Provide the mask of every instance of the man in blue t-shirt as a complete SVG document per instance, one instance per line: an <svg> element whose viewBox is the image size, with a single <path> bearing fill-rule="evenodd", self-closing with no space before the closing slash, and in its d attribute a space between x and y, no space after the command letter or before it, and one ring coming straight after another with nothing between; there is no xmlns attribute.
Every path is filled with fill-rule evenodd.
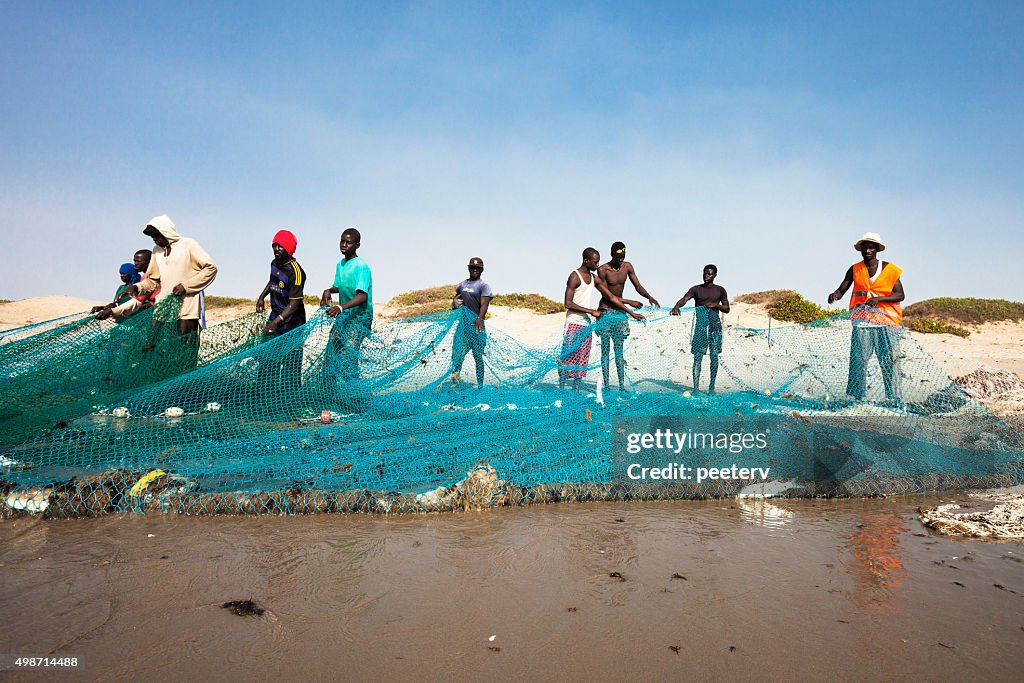
<svg viewBox="0 0 1024 683"><path fill-rule="evenodd" d="M354 378L359 376L359 348L372 329L373 312L372 299L372 274L369 265L356 253L361 244L361 234L355 227L349 227L342 232L339 248L344 257L338 264L333 286L323 291L320 306L330 306L332 294L338 294L339 304L329 308L326 313L337 320L331 331L331 349L336 354L338 374L345 378Z"/></svg>
<svg viewBox="0 0 1024 683"><path fill-rule="evenodd" d="M265 337L274 338L303 325L306 321L303 291L306 277L304 271L293 256L297 246L297 238L290 230L278 230L272 241L273 259L270 265L270 276L267 284L257 299L256 312L263 312L265 299L269 294L271 303L271 313L263 331ZM302 341L294 338L292 349L276 348L284 355L278 360L266 359L259 376L259 384L264 385L270 383L285 386L299 386L301 382L302 356Z"/></svg>
<svg viewBox="0 0 1024 683"><path fill-rule="evenodd" d="M483 259L474 256L468 263L469 278L456 285L453 309L460 309L460 315L453 339L453 363L452 382L459 381L465 356L471 351L475 361L477 385L482 388L484 379L483 353L486 346L485 318L490 301L493 295L489 285L480 278L484 268Z"/></svg>

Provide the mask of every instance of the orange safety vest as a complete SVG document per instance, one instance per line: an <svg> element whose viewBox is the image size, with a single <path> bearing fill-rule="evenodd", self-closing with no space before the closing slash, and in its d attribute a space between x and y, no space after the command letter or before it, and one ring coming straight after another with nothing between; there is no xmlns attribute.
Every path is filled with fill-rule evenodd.
<svg viewBox="0 0 1024 683"><path fill-rule="evenodd" d="M851 310L865 303L869 297L884 297L892 294L895 285L903 271L893 263L887 263L880 274L872 284L867 267L862 261L853 265L853 289L849 304ZM874 324L882 324L894 326L899 326L902 322L902 309L899 302L883 302L877 304L874 310L866 309L852 313L851 318Z"/></svg>

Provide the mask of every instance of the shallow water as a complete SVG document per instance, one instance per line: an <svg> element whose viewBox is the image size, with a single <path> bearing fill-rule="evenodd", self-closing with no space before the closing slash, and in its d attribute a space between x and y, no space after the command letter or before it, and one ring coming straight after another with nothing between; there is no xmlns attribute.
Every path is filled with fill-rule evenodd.
<svg viewBox="0 0 1024 683"><path fill-rule="evenodd" d="M348 515L278 518L115 517L92 520L11 520L0 523L0 653L77 655L81 666L63 675L83 679L153 676L178 680L226 676L232 679L408 677L415 680L503 678L570 679L779 677L908 680L975 677L987 680L1020 680L1024 659L1024 543L945 539L918 524L916 508L940 501L939 496L861 500L726 501L570 504L458 514L385 517ZM251 598L268 611L261 617L239 617L220 607L223 602Z"/></svg>

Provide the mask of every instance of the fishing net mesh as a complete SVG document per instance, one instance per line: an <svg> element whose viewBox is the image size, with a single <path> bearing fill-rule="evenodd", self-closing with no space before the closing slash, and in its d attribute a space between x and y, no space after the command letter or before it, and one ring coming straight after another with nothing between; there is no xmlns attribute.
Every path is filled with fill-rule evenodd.
<svg viewBox="0 0 1024 683"><path fill-rule="evenodd" d="M1024 481L1020 435L967 394L900 328L860 328L845 314L814 323L764 330L720 325L700 307L672 316L657 310L642 324L607 314L585 329L529 346L491 326L482 337L465 309L378 325L372 332L347 312L333 319L322 310L296 331L261 337L262 316L255 314L182 338L176 333L176 298L170 297L159 306L117 325L83 316L13 336L0 346L0 486L4 515L40 513L54 517L92 516L123 511L192 514L300 514L316 512L426 512L565 501L724 497L738 495L831 496L892 494L1011 485ZM764 467L767 475L666 481L628 477L631 454L621 447L635 430L679 422L700 427L701 421L772 432L768 449L742 452L696 449L655 457L705 468ZM715 393L708 392L713 353L720 343ZM694 387L694 358L701 359L699 385ZM482 386L477 383L476 362L483 363Z"/></svg>

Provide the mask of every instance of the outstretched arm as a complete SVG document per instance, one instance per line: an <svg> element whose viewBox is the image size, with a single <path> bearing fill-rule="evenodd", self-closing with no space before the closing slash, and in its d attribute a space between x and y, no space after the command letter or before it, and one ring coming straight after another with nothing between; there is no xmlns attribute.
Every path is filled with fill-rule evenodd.
<svg viewBox="0 0 1024 683"><path fill-rule="evenodd" d="M474 326L476 330L481 332L484 331L485 325L485 318L491 298L492 297L484 296L481 299L480 311L474 322Z"/></svg>
<svg viewBox="0 0 1024 683"><path fill-rule="evenodd" d="M640 282L631 264L627 273L629 279L638 293L649 301L652 306L656 307L660 307L659 302L650 295Z"/></svg>
<svg viewBox="0 0 1024 683"><path fill-rule="evenodd" d="M263 312L264 308L264 300L269 294L271 290L271 286L269 281L259 296L257 300L255 308L256 312Z"/></svg>
<svg viewBox="0 0 1024 683"><path fill-rule="evenodd" d="M680 315L680 309L689 301L695 297L695 288L691 287L684 295L683 297L678 300L670 312L671 315Z"/></svg>
<svg viewBox="0 0 1024 683"><path fill-rule="evenodd" d="M332 286L324 290L321 297L320 306L323 307L330 305L331 301L331 296L339 291L337 287Z"/></svg>
<svg viewBox="0 0 1024 683"><path fill-rule="evenodd" d="M834 292L830 293L828 297L828 303L831 304L843 297L848 289L852 286L853 280L853 269L852 266L846 272L843 280Z"/></svg>
<svg viewBox="0 0 1024 683"><path fill-rule="evenodd" d="M327 314L332 317L336 317L341 311L365 304L369 300L366 292L362 290L357 290L356 294L348 301L339 303L339 305L334 306L327 310Z"/></svg>

